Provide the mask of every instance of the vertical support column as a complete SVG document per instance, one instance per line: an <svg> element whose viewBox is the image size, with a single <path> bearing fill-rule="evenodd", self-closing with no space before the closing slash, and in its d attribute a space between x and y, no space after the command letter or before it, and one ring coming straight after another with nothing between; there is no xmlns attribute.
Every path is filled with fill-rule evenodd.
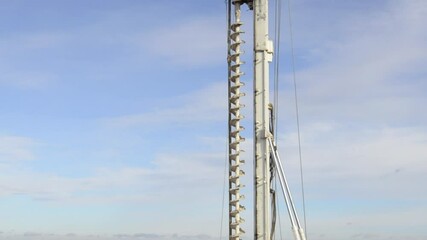
<svg viewBox="0 0 427 240"><path fill-rule="evenodd" d="M244 24L240 21L241 7L244 1L234 0L229 0L228 11L229 19L228 23L229 27L228 32L228 91L229 123L228 127L229 133L229 240L240 240L245 231L240 227L244 220L241 216L241 212L245 210L240 201L245 197L239 192L244 185L241 183L240 178L245 174L241 167L244 162L240 157L241 149L239 144L245 140L239 133L244 130L239 121L244 118L240 111L243 106L240 102L240 98L245 94L241 92L241 88L244 84L240 80L240 78L243 73L240 68L243 63L240 58L242 53L241 49L241 45L243 42L240 37L243 32L240 27ZM234 18L232 22L231 2L234 6Z"/></svg>
<svg viewBox="0 0 427 240"><path fill-rule="evenodd" d="M254 22L254 123L254 157L255 161L254 166L254 173L255 177L254 181L255 203L255 240L270 240L270 227L271 223L270 212L270 173L269 169L270 163L270 150L267 139L271 136L269 124L269 111L268 107L269 101L269 64L272 60L272 43L269 39L268 34L268 0L253 0Z"/></svg>

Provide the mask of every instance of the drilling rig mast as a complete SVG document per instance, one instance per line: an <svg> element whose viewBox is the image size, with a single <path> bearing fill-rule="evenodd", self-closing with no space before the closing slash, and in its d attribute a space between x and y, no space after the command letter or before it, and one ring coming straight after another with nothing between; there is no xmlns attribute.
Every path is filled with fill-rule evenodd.
<svg viewBox="0 0 427 240"><path fill-rule="evenodd" d="M272 176L277 174L283 192L289 215L295 240L306 240L305 235L298 218L274 140L274 134L271 124L272 111L269 93L269 64L273 58L273 42L269 39L268 26L269 22L268 7L268 0L228 0L228 79L229 137L229 240L240 240L245 232L241 226L244 221L240 214L245 209L240 202L244 197L239 191L244 187L240 178L245 174L241 167L244 162L239 156L243 151L239 144L245 140L240 134L243 129L240 122L243 117L240 110L244 107L241 103L241 99L245 94L240 91L243 84L241 80L242 73L241 68L242 63L241 58L241 45L244 43L241 38L243 22L241 20L241 9L243 5L248 5L249 9L253 10L254 54L254 80L253 84L254 102L254 199L254 240L271 240L274 229L271 218L272 213L270 192Z"/></svg>

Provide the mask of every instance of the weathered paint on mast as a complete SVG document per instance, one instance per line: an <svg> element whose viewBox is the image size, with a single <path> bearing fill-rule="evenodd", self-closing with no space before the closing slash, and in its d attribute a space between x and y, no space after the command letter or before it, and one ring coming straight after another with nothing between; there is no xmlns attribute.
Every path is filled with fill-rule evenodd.
<svg viewBox="0 0 427 240"><path fill-rule="evenodd" d="M254 126L254 171L255 177L254 181L255 201L255 207L254 211L255 217L255 231L254 236L255 240L270 240L271 223L270 212L270 154L271 150L267 140L271 136L269 124L269 110L268 106L269 102L269 64L272 60L273 51L272 47L272 43L269 39L268 30L268 0L253 0L254 36Z"/></svg>

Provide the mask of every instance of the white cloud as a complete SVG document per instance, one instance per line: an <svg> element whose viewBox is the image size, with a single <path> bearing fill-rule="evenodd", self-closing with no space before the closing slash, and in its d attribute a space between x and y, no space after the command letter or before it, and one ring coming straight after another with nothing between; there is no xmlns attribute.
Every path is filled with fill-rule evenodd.
<svg viewBox="0 0 427 240"><path fill-rule="evenodd" d="M108 125L121 127L140 126L159 126L162 124L183 124L187 125L195 123L206 123L218 121L223 121L226 117L227 102L226 95L226 85L221 83L220 84L216 83L203 89L188 93L184 96L177 97L168 101L169 105L174 105L177 107L170 107L170 106L138 114L123 116L105 120Z"/></svg>
<svg viewBox="0 0 427 240"><path fill-rule="evenodd" d="M427 170L425 163L427 155L427 132L422 129L386 129L353 131L337 127L329 131L307 132L302 133L303 154L308 185L312 185L311 188L316 189L316 194L327 196L327 192L322 194L321 186L326 185L341 193L345 192L347 197L351 195L357 195L367 197L389 197L413 200L421 198L427 198L427 192L419 191L412 187L415 182L424 178L424 174ZM286 146L282 151L287 158L287 166L291 169L288 171L295 173L299 167L298 158L297 143L294 139L296 135L289 135L279 142L280 146ZM381 196L370 195L365 193L372 193L377 191L381 192ZM297 174L292 174L296 180Z"/></svg>
<svg viewBox="0 0 427 240"><path fill-rule="evenodd" d="M337 35L345 35L344 39L335 40L334 44L327 46L328 52L322 56L319 64L298 73L301 88L305 90L303 99L330 105L338 98L343 102L355 105L370 103L374 100L383 100L387 97L409 97L416 101L417 96L424 93L421 89L427 87L422 81L425 76L425 69L421 67L427 60L427 47L425 43L426 35L425 26L419 23L427 21L425 12L427 12L425 3L421 1L396 1L389 8L387 13L369 15L363 18L351 19L346 19L345 24L340 24L343 28L337 30ZM408 96L408 88L412 91L412 96ZM417 78L413 73L424 74Z"/></svg>
<svg viewBox="0 0 427 240"><path fill-rule="evenodd" d="M26 160L32 160L36 157L31 149L36 145L36 141L30 138L25 137L13 136L0 136L0 163L5 163Z"/></svg>
<svg viewBox="0 0 427 240"><path fill-rule="evenodd" d="M39 173L31 170L15 169L5 171L0 177L0 196L6 199L22 196L33 201L33 204L43 206L55 206L60 205L65 207L110 205L119 208L124 208L128 205L135 206L135 213L128 219L124 220L109 230L101 230L109 233L121 230L128 233L138 231L153 231L157 233L171 233L176 232L189 234L193 232L210 234L216 232L211 226L219 223L221 205L222 187L225 156L223 152L219 153L215 152L209 153L204 152L178 153L161 154L147 167L127 167L116 169L100 169L91 175L84 177L67 177L52 173ZM159 227L163 224L169 227ZM194 226L199 230L194 232ZM46 226L41 222L39 226Z"/></svg>
<svg viewBox="0 0 427 240"><path fill-rule="evenodd" d="M204 66L226 62L226 42L225 19L216 17L203 17L205 18L188 19L182 22L171 22L162 28L146 33L142 37L143 47L154 56L159 56L158 60L153 61L154 64L166 65L172 63L180 66L193 67ZM157 57L152 58L157 60Z"/></svg>
<svg viewBox="0 0 427 240"><path fill-rule="evenodd" d="M57 69L52 69L50 61L45 59L54 53L55 58L61 59L60 54L64 49L71 49L73 43L77 39L76 35L85 35L82 34L67 32L63 30L53 31L46 31L42 30L29 33L10 34L0 40L0 52L5 58L0 60L0 86L4 86L22 89L45 89L60 79Z"/></svg>
<svg viewBox="0 0 427 240"><path fill-rule="evenodd" d="M18 34L10 35L0 40L0 52L4 54L11 54L19 52L19 53L36 50L45 49L50 49L58 46L63 44L64 42L68 42L70 36L66 33L61 31L55 32L45 32L41 31L36 33L26 34Z"/></svg>
<svg viewBox="0 0 427 240"><path fill-rule="evenodd" d="M0 73L0 84L10 86L16 87L22 89L41 89L47 87L52 83L58 78L53 74L49 73L35 72L27 72L23 71L21 72L15 71L17 72Z"/></svg>
<svg viewBox="0 0 427 240"><path fill-rule="evenodd" d="M201 198L206 200L206 196L200 195L201 191L208 195L212 194L209 189L221 186L223 173L224 154L210 153L202 153L174 154L173 153L160 155L151 163L152 167L128 167L117 169L99 169L92 176L71 178L53 174L39 173L21 169L10 169L1 176L0 195L27 195L36 200L92 203L99 202L150 202L157 201L163 198L172 198L180 202L187 202L191 199ZM119 192L125 193L125 197L117 192Z"/></svg>
<svg viewBox="0 0 427 240"><path fill-rule="evenodd" d="M39 32L28 34L14 34L8 35L0 40L0 52L5 58L0 61L0 85L16 87L22 89L36 89L45 88L57 80L57 75L50 70L38 69L33 68L32 64L24 64L21 62L27 62L31 59L38 59L34 54L39 51L43 51L47 52L69 43L71 39L69 33L59 32L44 32Z"/></svg>

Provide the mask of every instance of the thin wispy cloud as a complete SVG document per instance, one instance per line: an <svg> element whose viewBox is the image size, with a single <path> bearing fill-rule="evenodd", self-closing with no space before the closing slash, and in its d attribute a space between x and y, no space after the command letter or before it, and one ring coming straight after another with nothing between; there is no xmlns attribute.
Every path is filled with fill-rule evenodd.
<svg viewBox="0 0 427 240"><path fill-rule="evenodd" d="M7 163L26 160L33 160L35 157L33 150L37 142L33 139L27 137L13 136L6 136L2 135L4 136L0 136L0 163Z"/></svg>
<svg viewBox="0 0 427 240"><path fill-rule="evenodd" d="M151 54L158 64L163 65L173 64L186 67L197 67L220 64L224 62L226 57L223 50L226 46L226 37L224 29L225 25L224 18L215 16L211 17L189 19L182 22L171 22L171 24L162 28L144 34L141 40L144 48Z"/></svg>
<svg viewBox="0 0 427 240"><path fill-rule="evenodd" d="M105 120L108 125L119 127L152 126L159 126L163 124L182 124L186 125L196 123L205 123L222 121L226 115L226 91L223 90L227 85L220 83L215 83L215 84L193 92L190 92L183 96L179 96L169 100L169 105L177 105L173 107L166 106L136 114L121 116Z"/></svg>

